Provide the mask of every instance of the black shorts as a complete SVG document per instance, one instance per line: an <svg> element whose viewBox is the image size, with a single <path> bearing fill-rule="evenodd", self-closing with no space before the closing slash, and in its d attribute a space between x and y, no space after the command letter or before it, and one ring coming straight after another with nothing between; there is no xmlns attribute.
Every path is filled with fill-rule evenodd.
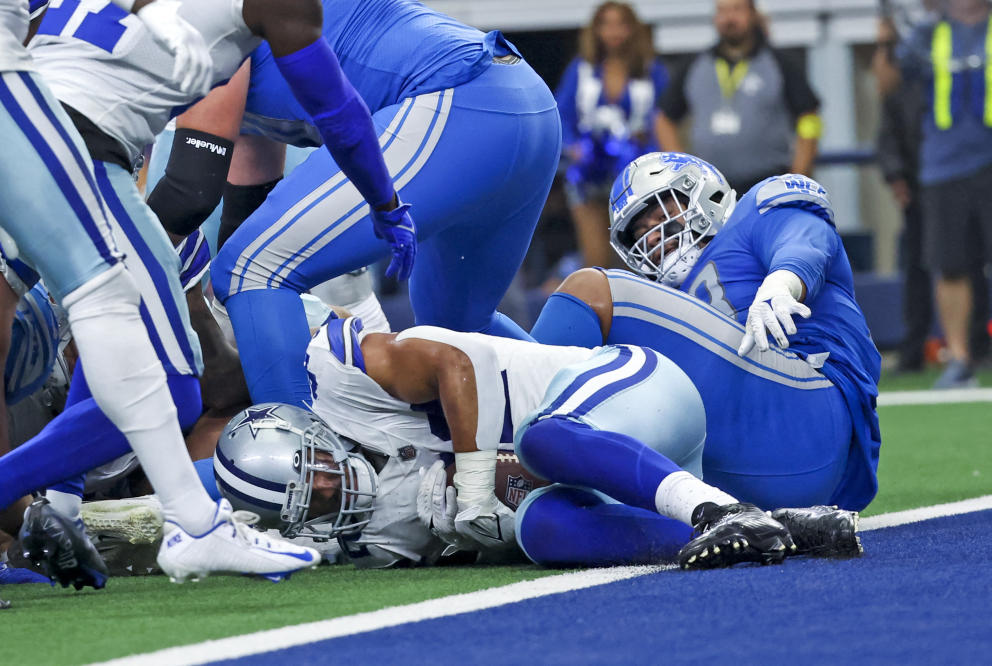
<svg viewBox="0 0 992 666"><path fill-rule="evenodd" d="M924 223L924 254L928 268L936 274L952 278L965 276L973 266L992 260L992 165L963 178L922 187L921 198Z"/></svg>

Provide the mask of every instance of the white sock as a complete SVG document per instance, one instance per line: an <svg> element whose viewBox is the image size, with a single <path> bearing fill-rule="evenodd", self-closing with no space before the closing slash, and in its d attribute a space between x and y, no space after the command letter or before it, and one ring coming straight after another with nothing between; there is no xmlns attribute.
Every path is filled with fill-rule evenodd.
<svg viewBox="0 0 992 666"><path fill-rule="evenodd" d="M53 509L66 518L74 522L80 518L80 514L82 502L82 498L74 494L48 489L45 495Z"/></svg>
<svg viewBox="0 0 992 666"><path fill-rule="evenodd" d="M65 297L64 303L91 393L103 412L125 436L141 463L144 471L162 502L164 515L192 534L200 534L212 526L215 507L199 480L188 454L161 363L156 356L139 312L139 293L131 276L121 264L94 278Z"/></svg>
<svg viewBox="0 0 992 666"><path fill-rule="evenodd" d="M696 507L705 502L712 502L718 505L735 504L738 500L714 486L710 486L686 471L678 471L665 477L659 485L655 495L655 504L658 512L663 515L680 521L688 525L692 526L692 512Z"/></svg>

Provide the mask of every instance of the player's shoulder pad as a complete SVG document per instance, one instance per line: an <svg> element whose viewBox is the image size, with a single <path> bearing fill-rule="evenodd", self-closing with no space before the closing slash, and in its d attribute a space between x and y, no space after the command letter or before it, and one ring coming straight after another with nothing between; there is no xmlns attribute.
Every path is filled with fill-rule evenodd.
<svg viewBox="0 0 992 666"><path fill-rule="evenodd" d="M755 205L760 215L781 208L799 208L814 213L832 225L834 225L833 213L827 192L817 181L800 174L784 174L767 179L756 186Z"/></svg>

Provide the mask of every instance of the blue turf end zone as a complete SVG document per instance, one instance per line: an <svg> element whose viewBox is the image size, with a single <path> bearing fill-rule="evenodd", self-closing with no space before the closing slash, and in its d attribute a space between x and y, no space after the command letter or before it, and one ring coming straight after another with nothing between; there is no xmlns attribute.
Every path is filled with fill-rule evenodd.
<svg viewBox="0 0 992 666"><path fill-rule="evenodd" d="M517 664L634 663L790 663L813 664L880 663L892 664L991 663L992 655L992 510L862 533L866 553L861 559L838 561L795 558L780 566L748 566L705 572L670 571L486 610L319 642L231 661L238 664L289 663Z"/></svg>

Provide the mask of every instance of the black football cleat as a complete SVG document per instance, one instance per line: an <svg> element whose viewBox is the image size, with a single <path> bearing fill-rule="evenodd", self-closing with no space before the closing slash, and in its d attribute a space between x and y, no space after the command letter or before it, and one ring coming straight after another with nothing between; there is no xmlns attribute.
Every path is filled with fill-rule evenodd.
<svg viewBox="0 0 992 666"><path fill-rule="evenodd" d="M693 512L694 538L679 551L678 558L679 566L684 569L706 569L728 567L738 563L753 562L764 564L777 564L782 562L786 556L795 552L796 547L786 527L752 504L741 503L718 506L712 503L703 503Z"/></svg>
<svg viewBox="0 0 992 666"><path fill-rule="evenodd" d="M819 505L807 508L788 508L775 510L770 515L787 527L797 548L797 554L825 557L859 557L863 552L862 544L857 534L859 514L853 511L841 510L834 506Z"/></svg>
<svg viewBox="0 0 992 666"><path fill-rule="evenodd" d="M39 498L32 502L26 511L20 534L20 538L25 558L42 568L49 577L63 587L71 585L78 590L88 585L100 590L104 586L109 574L104 562L86 535L81 523L77 525L54 510L45 498Z"/></svg>

